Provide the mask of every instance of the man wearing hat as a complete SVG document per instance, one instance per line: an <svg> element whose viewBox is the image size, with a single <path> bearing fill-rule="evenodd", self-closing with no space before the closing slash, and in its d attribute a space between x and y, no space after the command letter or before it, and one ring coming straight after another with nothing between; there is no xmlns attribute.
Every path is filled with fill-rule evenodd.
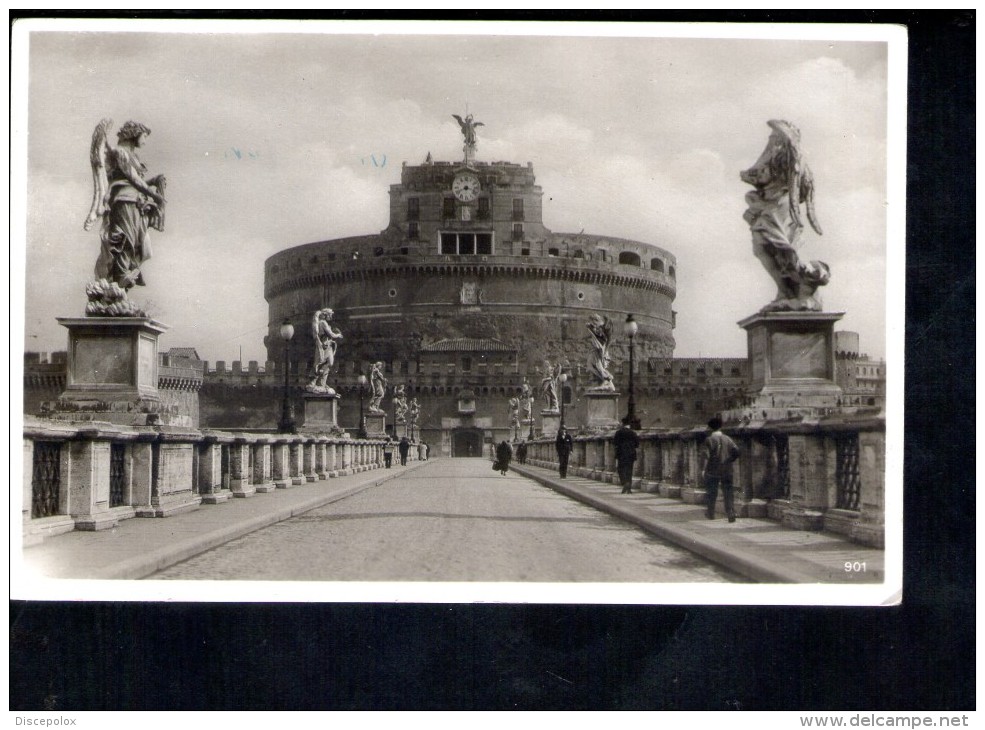
<svg viewBox="0 0 985 730"><path fill-rule="evenodd" d="M729 522L735 522L732 465L739 457L739 448L731 438L721 432L722 419L716 415L707 423L712 432L706 439L702 448L704 457L704 469L702 477L706 492L706 517L714 520L718 491L721 486L725 511Z"/></svg>

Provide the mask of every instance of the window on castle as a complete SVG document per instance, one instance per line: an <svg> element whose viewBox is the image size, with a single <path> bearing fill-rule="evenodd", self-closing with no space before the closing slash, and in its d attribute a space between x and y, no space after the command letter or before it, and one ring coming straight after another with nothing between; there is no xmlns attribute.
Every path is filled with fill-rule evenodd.
<svg viewBox="0 0 985 730"><path fill-rule="evenodd" d="M491 233L467 233L441 232L440 237L440 246L441 254L448 255L470 255L474 254L489 255L493 253L493 238Z"/></svg>
<svg viewBox="0 0 985 730"><path fill-rule="evenodd" d="M530 254L530 249L528 248L522 248L521 251L521 255L524 256L529 256Z"/></svg>
<svg viewBox="0 0 985 730"><path fill-rule="evenodd" d="M608 258L607 251L603 249L598 249L598 256L600 260L604 262L608 261Z"/></svg>
<svg viewBox="0 0 985 730"><path fill-rule="evenodd" d="M419 208L419 198L415 197L407 198L407 221L415 221L419 220L420 213Z"/></svg>
<svg viewBox="0 0 985 730"><path fill-rule="evenodd" d="M741 372L740 368L736 367L732 367L730 373L731 375L736 377L741 376Z"/></svg>
<svg viewBox="0 0 985 730"><path fill-rule="evenodd" d="M694 410L699 413L703 412L704 410L704 405L702 401L695 401L694 406Z"/></svg>
<svg viewBox="0 0 985 730"><path fill-rule="evenodd" d="M658 258L655 258L650 260L650 269L662 273L664 272L664 264L662 260Z"/></svg>
<svg viewBox="0 0 985 730"><path fill-rule="evenodd" d="M519 223L515 223L513 226L512 236L514 240L523 240L523 225Z"/></svg>
<svg viewBox="0 0 985 730"><path fill-rule="evenodd" d="M490 212L489 197L481 197L478 199L477 216L478 219L488 219L490 216Z"/></svg>
<svg viewBox="0 0 985 730"><path fill-rule="evenodd" d="M624 251L619 254L618 263L621 264L636 266L640 266L640 256L634 252Z"/></svg>
<svg viewBox="0 0 985 730"><path fill-rule="evenodd" d="M514 198L512 202L513 208L512 207L513 219L515 221L520 221L524 220L524 202L522 198Z"/></svg>
<svg viewBox="0 0 985 730"><path fill-rule="evenodd" d="M584 252L580 249L576 249L572 254L572 258L581 259L585 258L584 257Z"/></svg>
<svg viewBox="0 0 985 730"><path fill-rule="evenodd" d="M472 361L470 357L462 357L462 372L471 371L472 367Z"/></svg>
<svg viewBox="0 0 985 730"><path fill-rule="evenodd" d="M557 248L549 248L548 251L548 255L552 257L558 257L559 255L559 249Z"/></svg>
<svg viewBox="0 0 985 730"><path fill-rule="evenodd" d="M407 361L402 361L400 364L400 374L407 375L409 370L409 365Z"/></svg>
<svg viewBox="0 0 985 730"><path fill-rule="evenodd" d="M442 217L445 219L455 219L455 199L451 197L445 197L443 201Z"/></svg>
<svg viewBox="0 0 985 730"><path fill-rule="evenodd" d="M420 235L419 223L416 221L411 221L408 225L408 238L412 240L418 240Z"/></svg>
<svg viewBox="0 0 985 730"><path fill-rule="evenodd" d="M669 272L668 272L670 277L675 277L676 275L675 267L671 266L669 268Z"/></svg>
<svg viewBox="0 0 985 730"><path fill-rule="evenodd" d="M683 401L676 401L674 404L674 412L678 414L683 414L685 411L685 407Z"/></svg>
<svg viewBox="0 0 985 730"><path fill-rule="evenodd" d="M715 367L713 370L713 374L717 376L721 376L723 374L722 369L721 367Z"/></svg>

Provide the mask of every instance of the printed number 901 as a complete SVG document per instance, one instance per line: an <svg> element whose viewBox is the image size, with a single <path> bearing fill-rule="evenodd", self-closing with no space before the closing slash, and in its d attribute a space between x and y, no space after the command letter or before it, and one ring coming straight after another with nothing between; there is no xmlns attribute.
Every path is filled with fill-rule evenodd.
<svg viewBox="0 0 985 730"><path fill-rule="evenodd" d="M866 563L857 561L853 562L847 560L844 564L844 568L845 572L866 572Z"/></svg>

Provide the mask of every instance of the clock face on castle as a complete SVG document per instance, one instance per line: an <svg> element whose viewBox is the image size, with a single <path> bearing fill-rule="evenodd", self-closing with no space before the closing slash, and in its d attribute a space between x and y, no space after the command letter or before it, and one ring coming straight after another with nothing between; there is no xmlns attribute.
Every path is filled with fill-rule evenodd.
<svg viewBox="0 0 985 730"><path fill-rule="evenodd" d="M480 182L478 178L474 173L464 172L458 174L454 179L452 186L452 191L456 198L463 202L471 202L475 200L479 193L480 189Z"/></svg>

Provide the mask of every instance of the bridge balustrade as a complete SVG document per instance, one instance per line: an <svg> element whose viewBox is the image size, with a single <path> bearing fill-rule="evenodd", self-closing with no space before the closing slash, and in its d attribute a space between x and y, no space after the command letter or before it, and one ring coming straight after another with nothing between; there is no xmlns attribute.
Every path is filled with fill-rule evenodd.
<svg viewBox="0 0 985 730"><path fill-rule="evenodd" d="M842 534L862 544L883 548L885 517L885 423L883 415L862 412L832 415L809 421L769 422L725 429L740 447L740 457L733 468L737 508L740 516L771 518L793 529L826 530ZM703 428L641 432L634 473L634 487L691 504L704 504L705 494L701 479L703 466L701 448L708 432ZM617 482L612 431L576 435L568 473L603 482ZM553 439L536 439L528 443L528 464L557 470L558 462Z"/></svg>
<svg viewBox="0 0 985 730"><path fill-rule="evenodd" d="M219 505L233 497L246 498L258 492L271 491L382 467L382 439L360 440L342 436L232 432L160 426L123 426L100 422L70 422L28 417L24 421L22 507L23 542L30 545L50 536L74 530L98 530L112 528L122 520L137 517L165 517L205 505ZM416 460L416 449L411 449L410 459Z"/></svg>

